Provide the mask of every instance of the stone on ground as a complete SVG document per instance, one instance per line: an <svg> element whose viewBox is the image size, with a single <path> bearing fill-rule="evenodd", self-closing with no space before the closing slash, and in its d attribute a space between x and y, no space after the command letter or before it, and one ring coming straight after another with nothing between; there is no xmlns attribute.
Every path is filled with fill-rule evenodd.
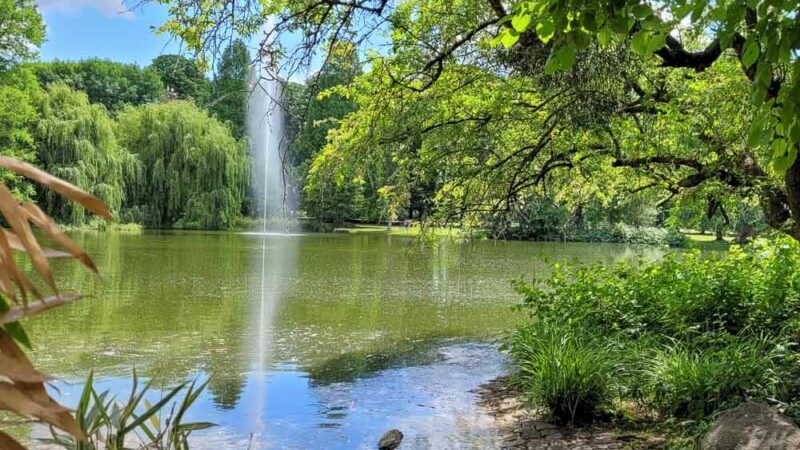
<svg viewBox="0 0 800 450"><path fill-rule="evenodd" d="M396 429L393 429L386 432L381 438L378 443L379 450L393 450L397 449L400 445L403 438L403 433Z"/></svg>
<svg viewBox="0 0 800 450"><path fill-rule="evenodd" d="M800 449L800 429L788 418L766 404L747 402L724 412L716 419L703 439L701 446L702 450L791 450Z"/></svg>

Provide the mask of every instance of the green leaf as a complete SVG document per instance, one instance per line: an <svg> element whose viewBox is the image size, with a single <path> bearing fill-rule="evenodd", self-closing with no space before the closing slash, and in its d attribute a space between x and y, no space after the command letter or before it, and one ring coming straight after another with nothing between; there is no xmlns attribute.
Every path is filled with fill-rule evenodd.
<svg viewBox="0 0 800 450"><path fill-rule="evenodd" d="M766 98L767 90L766 86L758 84L754 84L752 88L751 101L755 106L759 106L763 103Z"/></svg>
<svg viewBox="0 0 800 450"><path fill-rule="evenodd" d="M577 49L584 49L588 47L591 43L591 39L589 35L581 31L577 31L570 34L570 43L574 44Z"/></svg>
<svg viewBox="0 0 800 450"><path fill-rule="evenodd" d="M773 167L780 173L785 172L791 165L796 158L796 148L788 143L786 139L775 139L772 143L771 149L772 151L772 159Z"/></svg>
<svg viewBox="0 0 800 450"><path fill-rule="evenodd" d="M691 22L698 22L702 16L705 10L706 5L707 1L696 1L694 5L694 9L692 10L691 17Z"/></svg>
<svg viewBox="0 0 800 450"><path fill-rule="evenodd" d="M195 423L180 424L177 428L181 431L193 431L202 430L210 428L217 426L216 424L209 422L193 422Z"/></svg>
<svg viewBox="0 0 800 450"><path fill-rule="evenodd" d="M633 15L638 19L643 19L652 16L653 12L650 6L646 4L641 4L633 7Z"/></svg>
<svg viewBox="0 0 800 450"><path fill-rule="evenodd" d="M576 53L576 46L572 44L568 44L563 47L556 52L556 55L559 62L559 68L563 70L570 69L573 65L575 61Z"/></svg>
<svg viewBox="0 0 800 450"><path fill-rule="evenodd" d="M760 52L759 46L755 38L751 35L746 41L744 45L742 56L742 63L746 68L750 68L757 60L759 56Z"/></svg>
<svg viewBox="0 0 800 450"><path fill-rule="evenodd" d="M626 34L629 30L628 25L628 21L626 17L616 16L612 16L614 17L609 18L609 24L614 32L620 34Z"/></svg>
<svg viewBox="0 0 800 450"><path fill-rule="evenodd" d="M789 136L793 145L797 145L800 144L800 122L795 122L792 126L790 130Z"/></svg>
<svg viewBox="0 0 800 450"><path fill-rule="evenodd" d="M608 45L611 41L613 31L607 26L602 27L597 34L597 38L600 45L604 47Z"/></svg>
<svg viewBox="0 0 800 450"><path fill-rule="evenodd" d="M640 22L642 29L650 31L661 30L664 24L657 16L650 16Z"/></svg>
<svg viewBox="0 0 800 450"><path fill-rule="evenodd" d="M755 147L766 144L768 140L768 134L766 128L767 124L767 114L761 114L757 115L750 125L747 138L748 146Z"/></svg>
<svg viewBox="0 0 800 450"><path fill-rule="evenodd" d="M595 15L591 12L585 12L581 14L580 22L582 27L588 31L592 32L596 32L598 28L598 24Z"/></svg>
<svg viewBox="0 0 800 450"><path fill-rule="evenodd" d="M519 33L513 32L510 30L505 30L502 36L501 41L505 48L509 48L516 44L519 39L520 35Z"/></svg>
<svg viewBox="0 0 800 450"><path fill-rule="evenodd" d="M556 57L555 53L551 53L548 58L546 63L544 67L544 71L546 75L550 75L556 72L560 69L560 64L557 57Z"/></svg>
<svg viewBox="0 0 800 450"><path fill-rule="evenodd" d="M645 31L638 31L633 37L631 41L631 45L634 52L640 55L644 55L648 54L649 33Z"/></svg>
<svg viewBox="0 0 800 450"><path fill-rule="evenodd" d="M683 19L691 12L692 6L690 3L686 2L686 3L677 6L672 9L673 16L675 20L679 21Z"/></svg>
<svg viewBox="0 0 800 450"><path fill-rule="evenodd" d="M511 21L512 26L516 31L521 33L527 30L531 22L532 17L528 14L519 14L515 15Z"/></svg>
<svg viewBox="0 0 800 450"><path fill-rule="evenodd" d="M661 49L666 45L666 37L667 37L666 33L657 33L652 35L651 34L649 41L647 45L647 53L652 53Z"/></svg>
<svg viewBox="0 0 800 450"><path fill-rule="evenodd" d="M757 65L755 80L755 84L764 87L765 89L771 84L773 76L772 67L767 61L763 61Z"/></svg>
<svg viewBox="0 0 800 450"><path fill-rule="evenodd" d="M543 43L547 43L554 35L555 31L555 27L553 22L548 17L548 20L544 20L539 22L536 27L536 33L539 38Z"/></svg>
<svg viewBox="0 0 800 450"><path fill-rule="evenodd" d="M166 404L186 386L186 383L182 383L171 391L157 403L145 411L142 415L137 417L128 425L121 430L120 429L120 434L126 434L135 429L141 424L150 418L154 414L161 410ZM148 391L147 387L144 391Z"/></svg>
<svg viewBox="0 0 800 450"><path fill-rule="evenodd" d="M22 326L19 322L13 322L5 324L4 329L13 339L21 344L26 348L31 349L32 345L30 340L26 332Z"/></svg>
<svg viewBox="0 0 800 450"><path fill-rule="evenodd" d="M771 147L772 155L776 158L785 156L787 147L787 141L781 137L777 139L773 140Z"/></svg>

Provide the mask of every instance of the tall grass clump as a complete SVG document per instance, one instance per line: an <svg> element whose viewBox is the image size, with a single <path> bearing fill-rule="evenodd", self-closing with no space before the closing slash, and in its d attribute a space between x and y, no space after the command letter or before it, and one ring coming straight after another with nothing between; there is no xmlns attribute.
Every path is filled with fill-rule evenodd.
<svg viewBox="0 0 800 450"><path fill-rule="evenodd" d="M510 352L519 370L517 376L520 383L527 388L532 401L547 407L557 421L570 423L587 421L604 407L608 406L614 395L617 355L613 347L588 334L575 330L562 323L547 323L542 326L521 327L510 338Z"/></svg>
<svg viewBox="0 0 800 450"><path fill-rule="evenodd" d="M592 399L596 409L622 402L633 402L668 421L697 424L712 418L714 414L748 399L780 405L788 412L800 410L800 392L797 339L800 335L800 247L789 239L772 242L760 241L745 247L733 247L726 254L701 254L698 250L668 254L664 259L639 269L625 263L613 267L570 265L554 265L551 276L529 283L515 283L524 300L519 307L530 319L509 336L507 343L518 376L533 402L550 410L556 418L564 418L564 410L555 399L555 379L580 392L581 401ZM584 382L579 366L592 366L597 382Z"/></svg>
<svg viewBox="0 0 800 450"><path fill-rule="evenodd" d="M767 399L780 391L779 369L776 364L781 355L779 346L769 339L736 337L727 345L708 348L692 348L682 343L667 345L655 351L651 360L645 362L643 373L644 387L651 405L665 417L683 420L700 420L718 410L733 406L748 399Z"/></svg>
<svg viewBox="0 0 800 450"><path fill-rule="evenodd" d="M189 450L188 437L192 432L209 428L215 425L207 422L188 422L184 420L188 410L207 386L208 381L199 385L194 382L181 384L163 394L156 403L150 403L146 398L152 391L153 379L142 386L134 370L130 394L125 398L119 399L108 391L99 392L95 389L92 374L87 379L75 412L77 423L82 431L83 439L78 439L74 436L51 428L51 438L38 439L42 443L66 450L124 450L128 448L136 448L160 450ZM177 400L180 393L184 396Z"/></svg>

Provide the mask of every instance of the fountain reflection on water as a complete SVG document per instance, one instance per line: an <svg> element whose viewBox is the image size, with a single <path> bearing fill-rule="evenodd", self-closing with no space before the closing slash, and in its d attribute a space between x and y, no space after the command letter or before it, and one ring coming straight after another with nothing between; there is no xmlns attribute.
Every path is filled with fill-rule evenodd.
<svg viewBox="0 0 800 450"><path fill-rule="evenodd" d="M261 240L260 260L253 267L260 267L260 284L254 289L257 311L253 315L257 353L253 363L251 379L255 379L258 392L251 416L255 448L262 447L256 443L269 431L264 429L264 416L267 405L266 378L269 373L276 311L285 295L286 270L294 270L297 248L292 235L276 231L269 223L287 223L293 210L293 205L283 163L286 150L285 133L285 113L281 105L282 88L276 74L266 62L258 61L251 72L247 117L247 128L252 167L253 193L255 214L261 221L260 231L249 233L259 235Z"/></svg>

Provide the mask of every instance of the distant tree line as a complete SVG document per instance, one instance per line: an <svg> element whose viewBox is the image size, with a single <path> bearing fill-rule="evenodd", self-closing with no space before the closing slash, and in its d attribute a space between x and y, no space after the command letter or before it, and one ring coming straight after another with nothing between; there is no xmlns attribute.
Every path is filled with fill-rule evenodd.
<svg viewBox="0 0 800 450"><path fill-rule="evenodd" d="M34 5L19 1L0 11L14 30L8 41L15 47L0 50L5 56L0 65L0 146L2 153L29 162L85 189L102 199L119 221L140 223L148 227L217 229L235 226L241 217L249 187L249 163L244 136L248 69L252 60L244 43L235 40L222 55L210 80L194 61L179 55L160 55L147 67L98 59L44 62L35 60L35 50L44 38L44 27ZM82 208L3 171L0 176L19 197L34 199L51 215L63 224L87 225L91 218Z"/></svg>

